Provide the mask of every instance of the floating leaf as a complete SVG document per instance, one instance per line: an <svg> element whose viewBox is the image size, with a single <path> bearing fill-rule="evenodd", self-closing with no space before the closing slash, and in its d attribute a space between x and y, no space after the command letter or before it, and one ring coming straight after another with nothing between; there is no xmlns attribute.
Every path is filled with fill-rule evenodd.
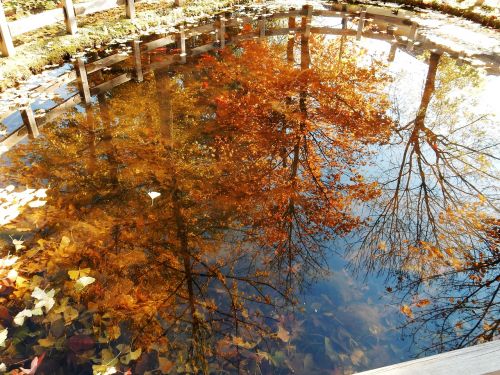
<svg viewBox="0 0 500 375"><path fill-rule="evenodd" d="M47 202L48 201L39 200L35 200L29 203L28 204L29 207L36 208L44 206Z"/></svg>
<svg viewBox="0 0 500 375"><path fill-rule="evenodd" d="M400 311L405 315L410 318L413 318L413 313L411 309L408 305L403 305L402 307L401 305Z"/></svg>
<svg viewBox="0 0 500 375"><path fill-rule="evenodd" d="M27 309L25 309L20 312L14 317L14 323L17 325L21 326L24 324L25 318L30 317L33 315L31 310Z"/></svg>
<svg viewBox="0 0 500 375"><path fill-rule="evenodd" d="M26 247L23 245L24 241L15 239L12 239L12 242L15 247L15 250L18 251Z"/></svg>
<svg viewBox="0 0 500 375"><path fill-rule="evenodd" d="M32 292L31 296L39 301L35 304L35 308L41 308L45 307L45 310L47 314L50 310L51 310L55 303L55 299L53 298L55 294L55 290L53 289L48 292L46 292L38 287L37 286L33 292Z"/></svg>
<svg viewBox="0 0 500 375"><path fill-rule="evenodd" d="M5 342L7 338L8 334L8 329L6 328L0 331L0 347L5 347Z"/></svg>
<svg viewBox="0 0 500 375"><path fill-rule="evenodd" d="M152 191L154 192L148 192L148 194L150 197L152 201L152 206L154 202L154 198L155 199L161 195L161 193L156 192Z"/></svg>
<svg viewBox="0 0 500 375"><path fill-rule="evenodd" d="M83 276L85 277L81 277L76 281L75 286L76 291L79 292L83 291L87 286L95 282L96 279L92 277L88 276Z"/></svg>

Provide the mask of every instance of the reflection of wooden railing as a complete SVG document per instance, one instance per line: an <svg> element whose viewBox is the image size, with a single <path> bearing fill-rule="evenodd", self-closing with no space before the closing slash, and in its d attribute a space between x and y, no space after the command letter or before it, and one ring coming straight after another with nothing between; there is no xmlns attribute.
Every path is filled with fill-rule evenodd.
<svg viewBox="0 0 500 375"><path fill-rule="evenodd" d="M89 104L92 96L102 93L131 80L142 81L144 72L157 70L176 62L183 63L188 55L192 56L204 53L238 41L298 33L306 37L310 34L320 34L346 36L351 36L361 39L362 37L387 41L392 45L387 60L393 60L397 49L401 48L411 52L418 41L419 48L430 49L435 53L458 54L449 49L441 49L424 38L417 36L418 25L405 16L378 14L373 10L368 11L362 7L347 9L345 5L334 4L330 10L315 10L307 4L300 10L291 9L286 12L281 12L256 19L250 16L227 19L220 17L217 21L185 30L181 25L179 32L145 43L133 40L133 56L118 53L87 64L80 58L75 62L75 70L63 74L49 87L37 87L30 92L54 93L60 88L73 82L77 83L78 91L43 116L35 119L30 103L0 117L0 122L19 111L24 124L0 141L0 153L4 152L24 139L28 136L34 138L38 136L40 127L52 120L69 108L81 103ZM132 57L135 68L133 72L126 72L110 80L95 86L90 87L88 76ZM142 66L141 54L176 42L181 53L165 56L161 61ZM312 17L336 17L341 19L340 28L312 26ZM214 37L210 43L188 49L186 42L190 37L205 33L212 33ZM250 23L256 23L256 31L234 35L227 41L226 27L239 27ZM288 18L288 28L266 29L266 19L284 19ZM295 17L302 17L302 27L295 27ZM380 31L365 28L368 22L375 24ZM348 21L357 25L356 29L348 29Z"/></svg>

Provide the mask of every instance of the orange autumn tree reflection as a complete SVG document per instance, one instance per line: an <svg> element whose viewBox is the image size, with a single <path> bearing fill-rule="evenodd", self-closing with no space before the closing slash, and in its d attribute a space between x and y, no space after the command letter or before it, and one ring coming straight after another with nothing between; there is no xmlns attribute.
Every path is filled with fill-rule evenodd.
<svg viewBox="0 0 500 375"><path fill-rule="evenodd" d="M83 372L105 373L113 368L136 373L153 370L204 373L212 371L249 371L259 365L263 371L276 362L267 348L290 340L282 326L276 334L276 310L294 302L294 293L304 280L322 269L322 240L348 233L362 222L351 210L354 202L372 199L377 193L376 185L365 182L357 171L368 144L384 141L389 135L391 123L386 116L387 101L381 94L385 78L376 65L357 67L355 50L346 50L341 60L330 61L336 46L333 42L303 43L300 69L281 59L280 46L250 42L214 57L204 57L196 68L186 65L170 75L157 73L142 84L118 88L112 94L98 97L99 104L49 127L43 137L10 153L11 164L2 167L2 173L18 185L43 183L49 186L48 203L41 211L27 212L7 229L14 231L28 229L26 247L17 270L23 280L14 280L17 288L3 297L3 324L10 332L0 359L12 368L37 355L40 373ZM49 310L26 317L24 324L14 324L11 319L31 305L32 295L37 286L55 301ZM151 192L158 193L154 200L147 196Z"/></svg>

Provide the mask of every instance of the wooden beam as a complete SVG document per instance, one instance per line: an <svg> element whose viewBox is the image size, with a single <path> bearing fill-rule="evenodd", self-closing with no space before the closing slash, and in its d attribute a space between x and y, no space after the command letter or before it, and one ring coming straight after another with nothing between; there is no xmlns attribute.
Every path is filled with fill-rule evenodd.
<svg viewBox="0 0 500 375"><path fill-rule="evenodd" d="M145 42L145 47L146 51L150 51L163 46L173 43L177 42L176 41L175 37L171 35L165 37L146 43Z"/></svg>
<svg viewBox="0 0 500 375"><path fill-rule="evenodd" d="M132 19L136 18L135 17L135 1L133 0L125 0L126 14L127 18Z"/></svg>
<svg viewBox="0 0 500 375"><path fill-rule="evenodd" d="M86 68L84 62L82 58L78 58L76 65L76 70L78 78L78 86L80 94L85 104L89 104L91 101L91 97Z"/></svg>
<svg viewBox="0 0 500 375"><path fill-rule="evenodd" d="M143 75L141 57L141 52L140 45L141 41L139 40L134 40L133 43L134 58L135 68L135 78L136 82L142 82L143 80Z"/></svg>
<svg viewBox="0 0 500 375"><path fill-rule="evenodd" d="M111 90L111 89L131 80L131 74L129 73L124 73L112 79L94 87L90 91L92 95L99 95Z"/></svg>
<svg viewBox="0 0 500 375"><path fill-rule="evenodd" d="M66 28L68 34L75 35L77 32L77 24L75 11L73 3L73 0L63 0L63 6L65 18Z"/></svg>
<svg viewBox="0 0 500 375"><path fill-rule="evenodd" d="M2 0L0 0L0 51L3 56L11 56L15 54L15 51L10 30L9 26L6 19L3 7Z"/></svg>
<svg viewBox="0 0 500 375"><path fill-rule="evenodd" d="M27 104L26 106L20 109L21 116L23 121L23 123L26 127L28 131L29 137L32 139L36 138L40 135L34 114L30 104Z"/></svg>
<svg viewBox="0 0 500 375"><path fill-rule="evenodd" d="M106 57L89 64L86 65L86 70L87 74L90 74L103 69L104 68L122 61L128 59L129 56L124 54L118 54L118 53Z"/></svg>
<svg viewBox="0 0 500 375"><path fill-rule="evenodd" d="M451 351L435 355L380 368L359 373L357 375L413 375L426 374L439 375L462 374L498 374L500 369L500 342L499 340Z"/></svg>

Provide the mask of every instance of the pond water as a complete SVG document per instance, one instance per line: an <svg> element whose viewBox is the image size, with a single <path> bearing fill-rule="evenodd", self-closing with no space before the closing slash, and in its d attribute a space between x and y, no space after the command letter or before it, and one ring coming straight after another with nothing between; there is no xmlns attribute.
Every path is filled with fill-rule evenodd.
<svg viewBox="0 0 500 375"><path fill-rule="evenodd" d="M171 64L176 46L156 49L142 56L143 63L165 66L145 73L143 82L129 82L92 97L90 105L78 105L44 126L39 138L20 144L3 155L0 182L2 258L0 300L0 361L10 370L33 367L37 374L158 374L163 373L348 374L498 338L500 322L500 299L497 153L499 108L493 99L500 79L435 51L398 51L392 62L387 60L391 45L387 42L318 35L307 38L294 34L240 42L188 60L185 64ZM97 85L132 69L132 59L89 77ZM251 25L227 33L254 32ZM187 42L203 44L204 35Z"/></svg>

